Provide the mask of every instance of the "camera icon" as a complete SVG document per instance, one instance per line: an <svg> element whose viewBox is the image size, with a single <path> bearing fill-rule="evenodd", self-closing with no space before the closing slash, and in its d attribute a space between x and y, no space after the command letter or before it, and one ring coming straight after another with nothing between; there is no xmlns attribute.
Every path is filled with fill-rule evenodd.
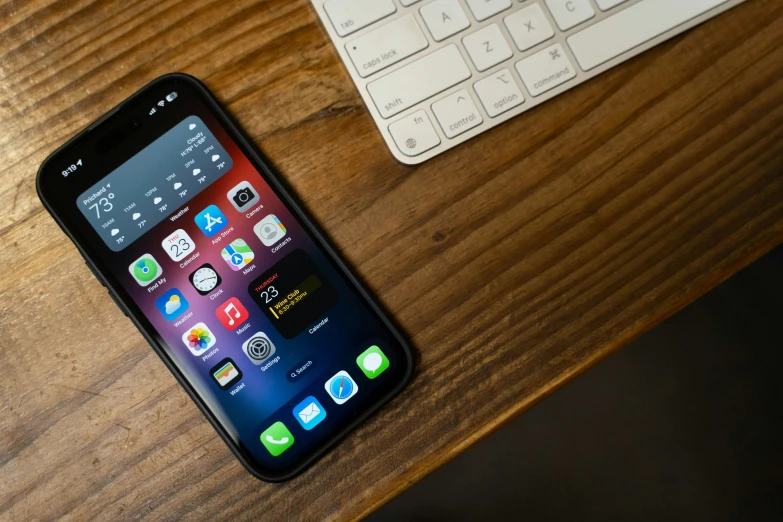
<svg viewBox="0 0 783 522"><path fill-rule="evenodd" d="M249 182L243 181L234 187L228 192L227 197L228 199L237 211L242 212L249 209L260 200L258 194Z"/></svg>
<svg viewBox="0 0 783 522"><path fill-rule="evenodd" d="M251 188L243 188L235 193L232 199L238 207L243 207L249 203L255 196Z"/></svg>

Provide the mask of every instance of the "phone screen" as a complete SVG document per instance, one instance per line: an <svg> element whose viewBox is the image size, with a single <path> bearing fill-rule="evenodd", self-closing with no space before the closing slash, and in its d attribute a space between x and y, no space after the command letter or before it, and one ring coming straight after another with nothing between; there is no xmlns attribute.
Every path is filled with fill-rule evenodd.
<svg viewBox="0 0 783 522"><path fill-rule="evenodd" d="M122 300L137 323L191 390L247 466L265 479L285 478L319 454L354 422L398 390L411 371L410 354L394 330L328 250L251 150L247 149L221 111L198 85L181 77L153 83L120 107L124 109L53 155L39 175L39 192L57 219ZM64 166L77 165L66 174Z"/></svg>

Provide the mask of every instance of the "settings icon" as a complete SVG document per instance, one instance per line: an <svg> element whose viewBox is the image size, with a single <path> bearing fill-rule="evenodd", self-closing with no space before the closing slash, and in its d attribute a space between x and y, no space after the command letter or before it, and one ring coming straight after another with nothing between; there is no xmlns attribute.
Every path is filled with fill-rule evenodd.
<svg viewBox="0 0 783 522"><path fill-rule="evenodd" d="M276 350L274 345L268 337L263 332L259 332L243 343L242 348L245 353L253 364L260 365L274 354Z"/></svg>

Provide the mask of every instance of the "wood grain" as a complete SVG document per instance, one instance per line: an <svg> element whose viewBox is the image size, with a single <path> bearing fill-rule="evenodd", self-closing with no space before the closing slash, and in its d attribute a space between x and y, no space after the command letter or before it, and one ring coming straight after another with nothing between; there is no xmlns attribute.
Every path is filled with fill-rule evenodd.
<svg viewBox="0 0 783 522"><path fill-rule="evenodd" d="M0 1L0 348L5 373L0 382L0 520L226 519L305 520L351 519L366 514L616 348L629 341L783 240L783 4L775 0L754 0L416 169L393 161L306 0L212 1ZM262 484L246 473L95 279L36 199L34 179L38 164L59 144L153 78L169 71L184 71L204 80L287 179L336 244L401 325L415 347L418 366L412 386L303 476L283 485Z"/></svg>

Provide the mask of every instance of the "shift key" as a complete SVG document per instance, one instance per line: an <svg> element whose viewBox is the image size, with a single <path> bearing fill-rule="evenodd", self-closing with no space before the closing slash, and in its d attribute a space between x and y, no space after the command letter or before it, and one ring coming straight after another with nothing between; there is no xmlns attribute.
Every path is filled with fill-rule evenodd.
<svg viewBox="0 0 783 522"><path fill-rule="evenodd" d="M361 77L367 77L400 61L424 49L429 45L427 40L412 14L408 14L373 31L365 34L347 43L346 49L358 72Z"/></svg>
<svg viewBox="0 0 783 522"><path fill-rule="evenodd" d="M469 78L471 73L456 45L450 44L399 69L369 84L367 88L382 118L389 118Z"/></svg>

